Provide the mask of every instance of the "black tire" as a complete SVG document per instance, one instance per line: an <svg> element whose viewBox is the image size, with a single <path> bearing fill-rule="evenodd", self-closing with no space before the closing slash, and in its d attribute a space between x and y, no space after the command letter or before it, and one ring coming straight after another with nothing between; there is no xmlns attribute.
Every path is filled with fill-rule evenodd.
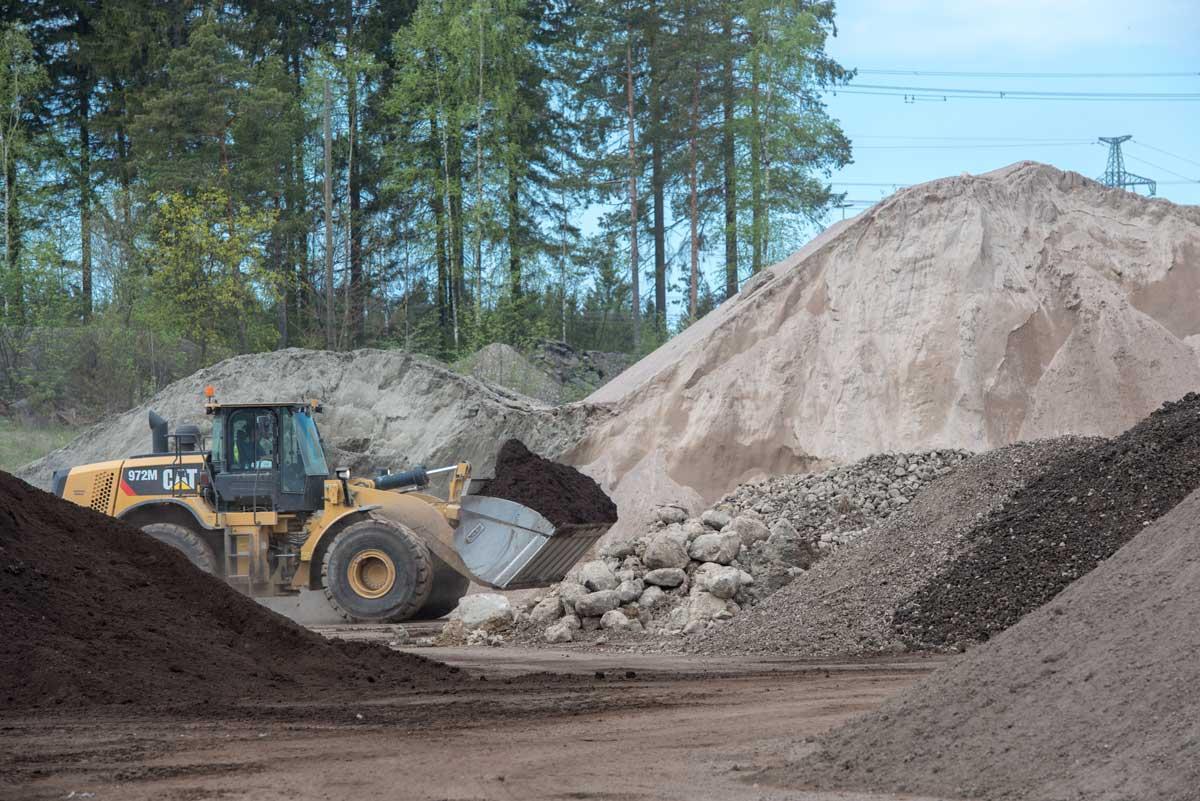
<svg viewBox="0 0 1200 801"><path fill-rule="evenodd" d="M433 579L433 587L429 597L424 606L417 612L416 617L423 620L430 620L442 617L455 609L460 599L466 594L470 586L470 579L455 570L437 556L433 555L434 568Z"/></svg>
<svg viewBox="0 0 1200 801"><path fill-rule="evenodd" d="M397 522L380 518L371 518L351 525L339 532L325 552L322 564L322 583L331 606L346 619L353 622L398 622L412 618L428 600L432 587L434 569L429 551L414 533Z"/></svg>
<svg viewBox="0 0 1200 801"><path fill-rule="evenodd" d="M142 531L153 538L176 549L184 554L194 566L206 573L218 576L218 566L216 556L210 547L193 531L181 525L170 523L152 523L141 527Z"/></svg>

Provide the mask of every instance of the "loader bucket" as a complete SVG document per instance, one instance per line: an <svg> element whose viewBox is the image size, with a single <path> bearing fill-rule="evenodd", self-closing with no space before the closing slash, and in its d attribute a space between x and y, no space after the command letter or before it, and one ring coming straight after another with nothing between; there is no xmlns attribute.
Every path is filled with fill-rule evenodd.
<svg viewBox="0 0 1200 801"><path fill-rule="evenodd" d="M503 499L468 494L460 499L460 520L454 535L455 548L467 567L478 581L498 589L518 589L547 586L563 579L567 572L608 529L611 524L574 524L556 528L543 516L531 508Z"/></svg>

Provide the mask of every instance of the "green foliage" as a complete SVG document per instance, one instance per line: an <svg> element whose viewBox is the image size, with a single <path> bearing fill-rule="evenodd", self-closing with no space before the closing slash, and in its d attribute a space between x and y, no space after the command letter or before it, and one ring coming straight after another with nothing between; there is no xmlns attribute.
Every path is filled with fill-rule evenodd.
<svg viewBox="0 0 1200 801"><path fill-rule="evenodd" d="M157 300L152 317L157 329L197 342L203 359L212 347L222 353L245 352L273 345L273 333L263 317L263 307L278 301L280 290L276 278L263 268L259 243L274 221L265 213L252 214L245 207L235 208L232 200L219 189L209 189L192 198L176 192L159 198L153 229L153 243L149 262L153 264L151 286Z"/></svg>
<svg viewBox="0 0 1200 801"><path fill-rule="evenodd" d="M703 273L728 243L727 274L743 278L799 244L830 201L826 176L849 158L849 143L821 103L821 90L849 77L824 51L833 29L833 4L751 0L692 0L538 3L527 0L409 0L399 3L280 0L195 5L132 0L8 4L0 20L0 81L6 257L0 271L0 392L48 407L109 409L144 397L173 376L231 354L283 346L402 347L452 361L495 340L526 350L541 338L563 339L580 348L643 354L691 322L690 290L695 287L697 318L727 294ZM324 202L326 117L330 128L329 208Z"/></svg>

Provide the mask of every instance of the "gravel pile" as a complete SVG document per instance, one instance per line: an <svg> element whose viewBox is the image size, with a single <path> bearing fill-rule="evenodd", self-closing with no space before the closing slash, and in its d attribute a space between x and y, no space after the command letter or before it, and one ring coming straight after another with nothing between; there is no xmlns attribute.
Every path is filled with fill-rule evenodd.
<svg viewBox="0 0 1200 801"><path fill-rule="evenodd" d="M974 456L926 488L916 499L881 524L871 527L850 546L837 551L741 617L700 637L689 649L709 653L775 652L807 656L862 654L904 650L891 622L898 603L970 548L969 532L1028 482L1048 470L1068 466L1103 439L1061 438L1009 446Z"/></svg>
<svg viewBox="0 0 1200 801"><path fill-rule="evenodd" d="M894 626L907 643L918 648L953 646L964 642L987 640L1060 593L1067 585L1089 572L1200 485L1200 395L1193 393L1174 403L1168 403L1125 433L1048 469L1001 510L966 535L973 543L970 553L945 565L898 608Z"/></svg>
<svg viewBox="0 0 1200 801"><path fill-rule="evenodd" d="M1018 801L1194 801L1200 793L1200 628L1200 495L1199 491L1135 537L1101 565L989 643L934 674L908 692L827 736L818 746L800 746L799 761L769 772L768 781L793 787L852 788L959 798Z"/></svg>
<svg viewBox="0 0 1200 801"><path fill-rule="evenodd" d="M598 558L574 568L565 581L534 597L515 616L517 640L562 643L602 628L606 635L652 635L659 638L701 633L755 605L818 562L823 555L836 551L910 503L923 487L968 458L965 452L948 450L908 454L883 454L815 475L784 476L743 485L696 519L677 507L660 507L651 529L638 538L606 545Z"/></svg>

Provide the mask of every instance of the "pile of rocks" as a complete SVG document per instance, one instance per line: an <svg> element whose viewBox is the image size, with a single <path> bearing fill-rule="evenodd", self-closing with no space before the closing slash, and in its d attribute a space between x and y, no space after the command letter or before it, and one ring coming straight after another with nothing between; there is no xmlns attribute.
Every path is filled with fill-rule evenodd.
<svg viewBox="0 0 1200 801"><path fill-rule="evenodd" d="M818 474L776 477L743 485L696 518L678 507L660 507L650 530L635 539L609 544L601 550L599 558L579 565L559 584L534 597L514 617L519 637L557 643L570 642L582 633L603 629L607 634L647 632L658 635L695 634L731 618L810 568L823 554L853 540L858 534L904 507L928 482L949 472L970 455L962 451L946 450L909 454L882 454Z"/></svg>

